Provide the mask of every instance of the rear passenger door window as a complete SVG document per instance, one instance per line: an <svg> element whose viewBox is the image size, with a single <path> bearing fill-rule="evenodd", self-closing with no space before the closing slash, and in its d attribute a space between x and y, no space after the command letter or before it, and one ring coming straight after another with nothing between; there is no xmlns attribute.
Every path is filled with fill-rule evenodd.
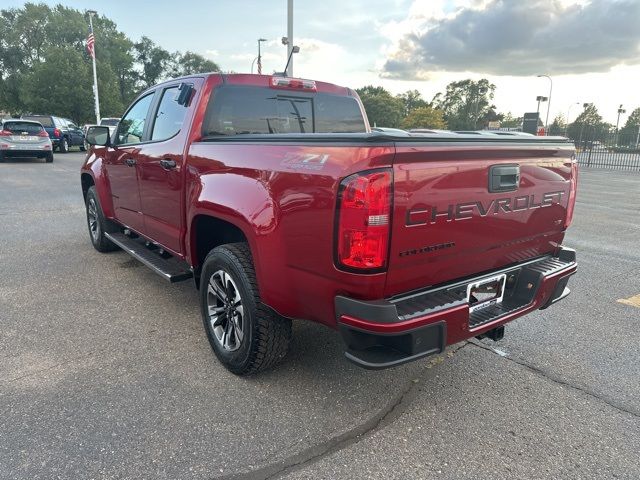
<svg viewBox="0 0 640 480"><path fill-rule="evenodd" d="M164 90L154 118L153 130L151 136L151 141L160 141L169 139L178 134L181 129L185 119L187 107L178 103L177 98L179 91L179 86L173 86Z"/></svg>
<svg viewBox="0 0 640 480"><path fill-rule="evenodd" d="M119 124L117 133L116 142L119 145L135 144L143 141L145 126L150 107L153 99L154 94L153 92L146 95L140 99L133 105Z"/></svg>

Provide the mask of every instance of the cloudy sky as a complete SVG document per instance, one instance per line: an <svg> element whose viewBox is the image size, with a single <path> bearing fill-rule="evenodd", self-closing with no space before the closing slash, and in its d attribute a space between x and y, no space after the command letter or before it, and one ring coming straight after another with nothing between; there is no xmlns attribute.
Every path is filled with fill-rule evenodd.
<svg viewBox="0 0 640 480"><path fill-rule="evenodd" d="M615 123L618 106L623 103L628 112L640 105L640 0L294 0L294 41L302 50L295 56L294 75L356 87L368 84L381 85L395 93L417 88L427 100L453 80L488 77L497 86L495 103L499 111L510 111L517 116L536 109L535 96L549 94L549 80L536 75L547 74L554 77L550 119L560 113L566 116L571 104L594 102L607 121ZM167 49L196 51L218 62L224 70L248 72L257 53L256 39L261 36L270 40L263 46L263 72L282 70L286 61L285 47L280 44L280 38L286 34L286 0L209 0L178 2L166 0L108 1L59 0L46 3L61 3L79 9L93 8L110 17L134 40L145 34ZM25 2L4 0L2 7L20 6ZM570 111L573 119L581 107L575 104Z"/></svg>

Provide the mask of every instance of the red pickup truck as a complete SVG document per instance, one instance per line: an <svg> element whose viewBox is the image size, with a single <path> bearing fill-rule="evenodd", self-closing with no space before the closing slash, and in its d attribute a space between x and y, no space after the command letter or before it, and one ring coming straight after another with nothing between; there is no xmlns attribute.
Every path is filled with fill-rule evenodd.
<svg viewBox="0 0 640 480"><path fill-rule="evenodd" d="M496 133L454 133L412 134L371 132L361 102L353 90L326 83L275 76L214 73L169 81L143 92L128 109L113 136L106 127L90 127L86 138L93 146L80 172L91 241L99 252L121 248L171 282L193 278L199 291L204 328L216 357L235 374L250 374L271 366L286 354L291 334L291 319L306 319L324 324L340 332L348 359L365 368L386 368L442 351L446 346L473 337L502 338L505 323L536 309L546 308L568 295L567 280L576 270L575 251L562 246L563 236L572 219L576 192L577 170L573 145L567 139Z"/></svg>

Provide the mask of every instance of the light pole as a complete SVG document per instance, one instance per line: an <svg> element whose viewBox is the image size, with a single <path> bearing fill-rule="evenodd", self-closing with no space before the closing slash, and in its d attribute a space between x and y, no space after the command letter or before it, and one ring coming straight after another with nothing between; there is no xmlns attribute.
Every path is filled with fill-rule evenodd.
<svg viewBox="0 0 640 480"><path fill-rule="evenodd" d="M537 105L537 112L539 117L540 102L546 102L548 99L548 97L542 96L538 96L536 97Z"/></svg>
<svg viewBox="0 0 640 480"><path fill-rule="evenodd" d="M543 77L548 78L550 82L550 87L548 99L547 110L545 125L545 129L548 130L548 122L549 116L552 91L553 84L552 79L549 75L541 74L543 75L538 75L538 78Z"/></svg>
<svg viewBox="0 0 640 480"><path fill-rule="evenodd" d="M565 129L565 137L567 137L569 122L570 112L572 107L581 103L577 101L569 105L567 112L566 122Z"/></svg>
<svg viewBox="0 0 640 480"><path fill-rule="evenodd" d="M617 114L616 132L617 134L619 126L620 115L626 113L626 110L622 108L623 106L621 103L617 111L618 115Z"/></svg>
<svg viewBox="0 0 640 480"><path fill-rule="evenodd" d="M620 115L626 113L626 110L624 109L622 104L620 104L618 109L617 112L618 113L617 118L616 127L615 144L618 145L619 139L619 127Z"/></svg>

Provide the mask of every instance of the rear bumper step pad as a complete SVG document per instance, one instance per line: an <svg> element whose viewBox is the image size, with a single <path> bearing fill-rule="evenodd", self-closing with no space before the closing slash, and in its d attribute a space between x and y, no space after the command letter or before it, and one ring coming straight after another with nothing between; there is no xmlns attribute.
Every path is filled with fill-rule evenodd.
<svg viewBox="0 0 640 480"><path fill-rule="evenodd" d="M364 301L337 296L335 300L336 314L340 331L347 346L345 354L349 360L366 368L383 368L404 363L434 353L443 351L447 343L447 321L442 319L444 315L452 314L459 318L464 315L470 338L504 317L511 317L519 311L529 309L544 293L541 289L546 280L557 276L555 286L540 308L544 309L568 295L567 281L575 271L576 265L575 251L567 248L562 248L557 256L548 256L532 260L474 277L384 300ZM468 313L467 285L493 276L506 274L506 282L503 301Z"/></svg>

